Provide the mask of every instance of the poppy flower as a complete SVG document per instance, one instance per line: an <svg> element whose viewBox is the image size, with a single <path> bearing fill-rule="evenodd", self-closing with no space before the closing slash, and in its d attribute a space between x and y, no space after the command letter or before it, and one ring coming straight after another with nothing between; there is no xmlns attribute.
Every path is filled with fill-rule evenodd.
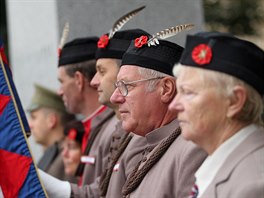
<svg viewBox="0 0 264 198"><path fill-rule="evenodd" d="M76 129L72 128L69 130L68 137L69 139L74 140L76 139L77 133Z"/></svg>
<svg viewBox="0 0 264 198"><path fill-rule="evenodd" d="M212 58L212 51L210 47L208 45L204 44L201 44L197 46L193 49L192 54L192 58L194 62L200 65L202 65L210 63L210 62Z"/></svg>
<svg viewBox="0 0 264 198"><path fill-rule="evenodd" d="M139 48L146 44L148 40L148 37L146 36L142 36L140 37L135 39L135 44L134 42L135 47Z"/></svg>
<svg viewBox="0 0 264 198"><path fill-rule="evenodd" d="M102 35L98 41L97 44L98 48L104 48L108 45L109 41L109 39L108 35L104 34L106 35Z"/></svg>

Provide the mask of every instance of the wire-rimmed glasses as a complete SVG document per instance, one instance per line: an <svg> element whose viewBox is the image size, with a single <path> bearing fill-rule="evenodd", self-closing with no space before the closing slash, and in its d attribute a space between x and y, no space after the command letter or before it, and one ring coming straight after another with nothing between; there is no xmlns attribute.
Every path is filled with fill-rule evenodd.
<svg viewBox="0 0 264 198"><path fill-rule="evenodd" d="M154 77L152 78L144 79L133 81L127 82L123 82L125 81L120 80L115 83L115 87L119 90L122 95L122 96L126 97L128 94L128 90L127 85L130 85L135 84L141 82L153 80L165 78L163 77Z"/></svg>

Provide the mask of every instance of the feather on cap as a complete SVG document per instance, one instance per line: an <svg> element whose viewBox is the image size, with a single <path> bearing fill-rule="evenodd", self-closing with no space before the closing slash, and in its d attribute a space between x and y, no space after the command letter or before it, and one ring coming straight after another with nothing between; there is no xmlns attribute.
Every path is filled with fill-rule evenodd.
<svg viewBox="0 0 264 198"><path fill-rule="evenodd" d="M169 28L165 29L153 35L152 36L147 42L148 46L159 44L158 38L159 39L163 39L163 40L170 37L177 35L178 33L182 31L186 31L191 29L195 26L192 24L181 24L183 25L179 25Z"/></svg>
<svg viewBox="0 0 264 198"><path fill-rule="evenodd" d="M61 54L61 51L68 37L69 31L69 22L66 22L64 28L63 27L62 37L61 37L58 49L58 56L62 55Z"/></svg>
<svg viewBox="0 0 264 198"><path fill-rule="evenodd" d="M69 31L69 22L66 22L63 29L62 36L60 40L59 48L62 49L64 45L65 44L68 37Z"/></svg>
<svg viewBox="0 0 264 198"><path fill-rule="evenodd" d="M121 66L125 65L128 66L132 65L136 66L150 69L158 71L172 76L172 69L175 64L180 60L181 55L183 51L183 47L171 42L162 39L168 38L177 34L182 31L191 29L195 25L189 24L182 25L178 25L174 27L167 29L161 31L153 35L145 34L131 42L130 46L123 56Z"/></svg>
<svg viewBox="0 0 264 198"><path fill-rule="evenodd" d="M119 18L113 25L109 32L109 39L111 39L115 33L119 30L131 19L142 10L147 6L142 6L138 8L133 10Z"/></svg>
<svg viewBox="0 0 264 198"><path fill-rule="evenodd" d="M108 34L105 34L101 36L97 44L96 59L105 58L109 58L122 59L122 57L125 52L129 46L131 41L132 40L140 36L141 35L146 33L146 32L140 29L133 29L121 31L119 31L123 26L126 23L133 17L138 13L146 7L142 6L124 15L115 22Z"/></svg>

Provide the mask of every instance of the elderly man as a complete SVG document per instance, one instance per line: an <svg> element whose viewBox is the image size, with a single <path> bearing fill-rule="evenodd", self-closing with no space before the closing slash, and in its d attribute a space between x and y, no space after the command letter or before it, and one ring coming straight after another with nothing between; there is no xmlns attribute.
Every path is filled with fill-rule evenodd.
<svg viewBox="0 0 264 198"><path fill-rule="evenodd" d="M183 48L173 43L167 41L159 40L157 45L148 47L149 34L143 34L142 36L131 42L131 45L123 57L121 67L117 77L118 81L115 84L117 88L111 97L111 102L118 106L122 122L122 126L125 131L130 131L145 138L147 142L147 146L142 154L142 158L129 176L123 189L123 195L131 197L150 197L154 198L171 197L186 197L189 193L189 189L194 181L194 173L205 157L204 153L192 143L186 141L181 137L178 122L174 113L169 111L168 106L173 99L176 93L176 85L174 77L172 77L172 67L180 58Z"/></svg>
<svg viewBox="0 0 264 198"><path fill-rule="evenodd" d="M222 197L234 197L257 198L264 197L264 134L263 123L261 119L261 115L263 108L264 80L264 52L254 44L237 38L229 34L223 33L217 33L203 32L192 36L188 36L185 49L179 64L175 68L175 74L177 77L177 87L178 93L170 108L177 111L183 137L201 146L209 155L202 165L195 174L196 178L196 192L193 197L205 198Z"/></svg>

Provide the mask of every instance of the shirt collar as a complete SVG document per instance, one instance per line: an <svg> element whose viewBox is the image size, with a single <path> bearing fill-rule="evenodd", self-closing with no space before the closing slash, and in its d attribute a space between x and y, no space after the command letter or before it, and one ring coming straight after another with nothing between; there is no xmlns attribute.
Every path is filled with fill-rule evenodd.
<svg viewBox="0 0 264 198"><path fill-rule="evenodd" d="M105 108L107 107L103 105L102 105L96 109L92 114L82 120L83 123L87 122L87 121L92 119L95 115Z"/></svg>

